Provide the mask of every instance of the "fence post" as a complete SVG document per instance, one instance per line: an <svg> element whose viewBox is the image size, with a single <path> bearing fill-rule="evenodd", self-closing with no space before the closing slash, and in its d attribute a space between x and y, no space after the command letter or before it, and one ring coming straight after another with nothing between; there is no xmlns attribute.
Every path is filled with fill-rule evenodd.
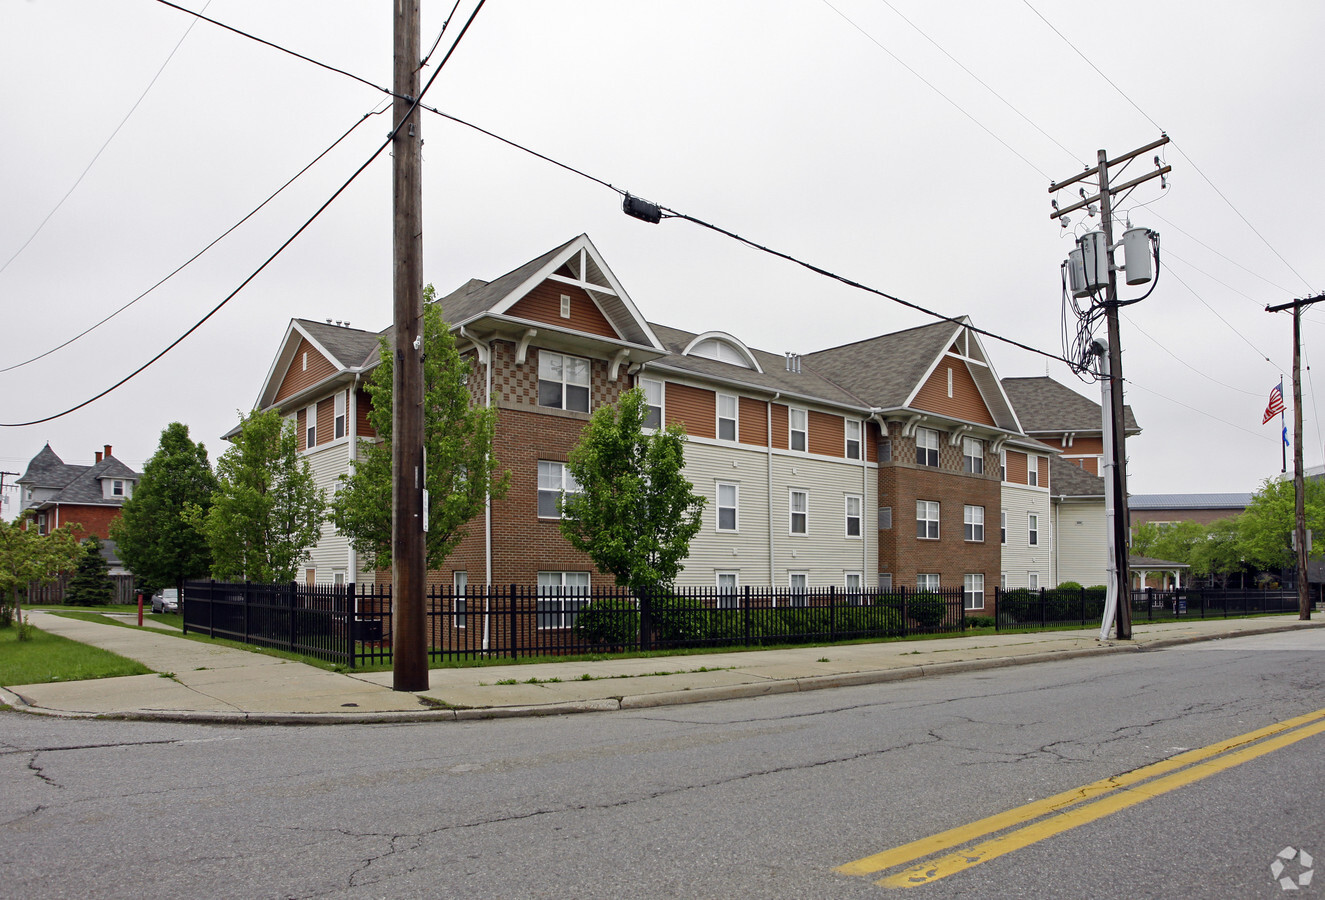
<svg viewBox="0 0 1325 900"><path fill-rule="evenodd" d="M961 628L961 632L964 633L966 626L966 591L963 583L960 594L961 604L960 620Z"/></svg>
<svg viewBox="0 0 1325 900"><path fill-rule="evenodd" d="M246 592L244 603L242 609L243 630L245 643L249 643L249 632L250 610L247 593Z"/></svg>
<svg viewBox="0 0 1325 900"><path fill-rule="evenodd" d="M652 650L652 599L650 590L644 589L639 596L640 610L640 644L641 650Z"/></svg>
<svg viewBox="0 0 1325 900"><path fill-rule="evenodd" d="M901 623L902 629L902 637L906 637L909 632L909 605L907 599L905 585L900 586L902 619Z"/></svg>
<svg viewBox="0 0 1325 900"><path fill-rule="evenodd" d="M837 599L835 591L835 585L830 585L829 590L830 618L829 641L834 641L836 637L836 619Z"/></svg>
<svg viewBox="0 0 1325 900"><path fill-rule="evenodd" d="M287 603L289 612L288 639L288 650L293 653L297 634L296 631L296 612L295 607L297 599L297 593L298 587L297 582L292 580L289 584L288 589L288 599Z"/></svg>
<svg viewBox="0 0 1325 900"><path fill-rule="evenodd" d="M509 620L509 631L508 635L509 653L512 660L516 659L518 653L516 636L517 632L516 585L513 583L509 585L508 596Z"/></svg>
<svg viewBox="0 0 1325 900"><path fill-rule="evenodd" d="M348 648L348 668L355 669L357 661L357 646L355 630L357 625L355 610L356 605L355 601L357 588L355 582L348 582L346 586L345 599L345 617L347 625Z"/></svg>
<svg viewBox="0 0 1325 900"><path fill-rule="evenodd" d="M1080 589L1079 596L1079 616L1082 627L1086 625L1085 608L1086 589L1084 586Z"/></svg>
<svg viewBox="0 0 1325 900"><path fill-rule="evenodd" d="M1045 588L1039 588L1039 601L1041 624L1042 630L1047 627L1047 619L1045 605Z"/></svg>
<svg viewBox="0 0 1325 900"><path fill-rule="evenodd" d="M1000 622L1002 615L1002 590L1000 585L993 588L995 603L995 627L997 633L1000 629Z"/></svg>

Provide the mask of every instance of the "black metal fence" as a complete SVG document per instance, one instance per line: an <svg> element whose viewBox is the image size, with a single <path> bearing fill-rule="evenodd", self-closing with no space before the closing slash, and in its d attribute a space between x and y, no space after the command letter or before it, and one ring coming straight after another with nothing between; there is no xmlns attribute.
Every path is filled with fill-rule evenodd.
<svg viewBox="0 0 1325 900"><path fill-rule="evenodd" d="M1297 612L1299 600L1296 590L1236 590L1190 589L1167 591L1147 589L1130 592L1132 621L1160 621ZM1076 589L1014 589L996 592L996 627L1001 630L1031 629L1069 625L1097 625L1101 623L1105 602L1105 588L1096 587Z"/></svg>
<svg viewBox="0 0 1325 900"><path fill-rule="evenodd" d="M431 585L427 592L428 647L431 661L483 658L585 654L696 647L754 646L962 632L968 626L965 593L961 588L937 591L846 591L833 588L801 590L744 587L733 593L712 589L677 589L659 596L635 596L618 588L554 589L515 586L496 588ZM300 653L352 667L391 661L392 609L390 585L322 585L188 582L182 604L185 630Z"/></svg>

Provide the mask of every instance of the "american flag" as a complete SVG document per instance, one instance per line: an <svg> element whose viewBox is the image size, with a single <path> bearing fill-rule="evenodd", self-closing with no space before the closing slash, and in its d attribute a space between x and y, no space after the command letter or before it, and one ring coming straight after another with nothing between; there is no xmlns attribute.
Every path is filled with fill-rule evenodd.
<svg viewBox="0 0 1325 900"><path fill-rule="evenodd" d="M1265 411L1262 424L1268 423L1274 416L1284 413L1285 409L1283 400L1282 385L1282 381L1274 387L1270 393L1269 401Z"/></svg>

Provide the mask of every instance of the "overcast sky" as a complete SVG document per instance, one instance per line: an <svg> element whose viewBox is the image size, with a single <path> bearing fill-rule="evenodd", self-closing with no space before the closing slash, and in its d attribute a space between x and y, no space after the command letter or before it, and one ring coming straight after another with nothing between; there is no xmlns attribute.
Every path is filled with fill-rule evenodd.
<svg viewBox="0 0 1325 900"><path fill-rule="evenodd" d="M1315 201L1325 195L1319 58L1325 3L1117 2L1101 7L1044 0L828 0L647 3L497 0L484 7L424 101L615 185L867 284L1058 355L1061 351L1060 265L1082 216L1066 232L1050 219L1048 185L1092 165L1100 148L1115 157L1168 133L1169 190L1150 182L1128 197L1121 212L1161 233L1165 267L1153 296L1124 310L1122 329L1127 396L1144 433L1128 443L1132 492L1250 491L1280 470L1278 424L1260 424L1270 390L1284 373L1291 434L1291 316L1263 310L1324 287ZM0 368L12 367L67 340L149 288L245 215L386 98L382 92L148 0L5 0L0 6L0 305L5 319ZM718 328L769 352L805 352L930 322L923 315L815 275L681 220L651 225L623 216L613 191L431 114L424 118L424 276L443 294L472 277L489 280L585 231L648 319L698 332ZM168 422L183 421L216 459L225 433L254 402L290 317L332 318L377 331L391 319L390 160L385 152L284 253L191 337L125 386L75 413L35 426L0 428L0 468L19 473L47 440L66 462L88 464L104 443L139 470ZM391 127L386 115L372 118L257 216L178 275L88 336L36 362L0 373L0 422L48 417L87 399L151 358L243 282L372 154ZM391 3L186 0L185 6L383 86L391 80ZM1000 376L1050 375L1098 400L1098 387L1077 382L1065 364L985 339ZM1325 371L1304 381L1305 463L1321 464ZM1303 317L1307 364L1325 334L1325 304ZM453 2L423 3L424 47L431 46ZM440 56L476 1L462 0ZM1147 154L1126 177L1154 166Z"/></svg>

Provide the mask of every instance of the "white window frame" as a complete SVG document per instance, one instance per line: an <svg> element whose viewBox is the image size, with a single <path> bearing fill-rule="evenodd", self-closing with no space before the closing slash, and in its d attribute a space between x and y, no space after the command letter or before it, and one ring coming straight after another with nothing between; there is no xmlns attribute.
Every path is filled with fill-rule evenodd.
<svg viewBox="0 0 1325 900"><path fill-rule="evenodd" d="M966 611L976 611L985 609L985 600L984 577L983 573L964 574L964 585L965 594L964 603Z"/></svg>
<svg viewBox="0 0 1325 900"><path fill-rule="evenodd" d="M346 405L346 395L344 391L338 391L334 396L334 416L333 439L338 439L346 436L347 432Z"/></svg>
<svg viewBox="0 0 1325 900"><path fill-rule="evenodd" d="M795 536L808 536L808 491L793 488L789 490L789 534ZM797 506L797 499L798 495L801 500L799 510ZM800 531L796 528L799 515Z"/></svg>
<svg viewBox="0 0 1325 900"><path fill-rule="evenodd" d="M716 522L716 530L720 532L735 533L739 532L739 483L718 481L716 485L715 492L717 498L716 507L717 511ZM724 526L723 519L723 513L726 509L731 511L731 526ZM730 489L730 503L724 503L724 488Z"/></svg>
<svg viewBox="0 0 1325 900"><path fill-rule="evenodd" d="M939 573L918 573L916 577L916 592L926 591L935 592L941 590L941 577Z"/></svg>
<svg viewBox="0 0 1325 900"><path fill-rule="evenodd" d="M716 413L715 434L718 440L739 441L739 397L735 395L719 393L716 396ZM730 422L731 437L723 435L723 426L725 422ZM723 407L725 403L729 404L731 415L724 415Z"/></svg>
<svg viewBox="0 0 1325 900"><path fill-rule="evenodd" d="M843 586L849 597L854 597L854 605L864 605L863 588L863 574L859 571L845 571L843 575Z"/></svg>
<svg viewBox="0 0 1325 900"><path fill-rule="evenodd" d="M808 412L805 408L788 407L788 423L789 427L788 442L788 448L793 451L802 452L808 452ZM796 446L798 434L800 446Z"/></svg>
<svg viewBox="0 0 1325 900"><path fill-rule="evenodd" d="M316 404L308 406L305 410L305 450L313 450L317 444L317 413Z"/></svg>
<svg viewBox="0 0 1325 900"><path fill-rule="evenodd" d="M941 535L941 506L940 501L916 500L917 540L938 540Z"/></svg>
<svg viewBox="0 0 1325 900"><path fill-rule="evenodd" d="M963 440L963 471L970 474L984 475L984 440L966 437Z"/></svg>
<svg viewBox="0 0 1325 900"><path fill-rule="evenodd" d="M893 580L892 573L884 572L878 573L878 590L890 593L893 589Z"/></svg>
<svg viewBox="0 0 1325 900"><path fill-rule="evenodd" d="M788 571L788 606L795 608L804 608L809 606L808 572L803 571Z"/></svg>
<svg viewBox="0 0 1325 900"><path fill-rule="evenodd" d="M846 458L858 460L863 459L863 429L861 421L856 419L845 419L845 443L844 452Z"/></svg>
<svg viewBox="0 0 1325 900"><path fill-rule="evenodd" d="M537 488L538 500L537 508L538 518L545 520L558 519L563 517L561 510L561 498L567 493L579 493L583 490L569 470L566 463L546 460L538 460L538 484ZM552 494L556 494L557 515L544 515L543 498Z"/></svg>
<svg viewBox="0 0 1325 900"><path fill-rule="evenodd" d="M463 629L467 627L467 570L455 570L453 574L453 587L454 591L453 602L453 609L454 615L453 620L454 628Z"/></svg>
<svg viewBox="0 0 1325 900"><path fill-rule="evenodd" d="M1034 513L1028 513L1028 546L1039 546L1039 515Z"/></svg>
<svg viewBox="0 0 1325 900"><path fill-rule="evenodd" d="M916 452L916 464L920 466L933 467L939 467L939 433L936 429L922 428L917 428L915 432Z"/></svg>
<svg viewBox="0 0 1325 900"><path fill-rule="evenodd" d="M586 571L539 571L537 575L538 581L538 597L536 601L536 626L537 630L567 629L573 627L577 613L589 605L588 594L591 588L590 573Z"/></svg>
<svg viewBox="0 0 1325 900"><path fill-rule="evenodd" d="M1039 486L1038 469L1038 463L1039 457L1034 454L1027 454L1027 486Z"/></svg>
<svg viewBox="0 0 1325 900"><path fill-rule="evenodd" d="M717 609L740 609L739 572L734 570L715 570L716 602Z"/></svg>
<svg viewBox="0 0 1325 900"><path fill-rule="evenodd" d="M1000 481L1005 482L1007 481L1007 453L1005 449L1000 449Z"/></svg>
<svg viewBox="0 0 1325 900"><path fill-rule="evenodd" d="M985 508L982 506L966 504L964 508L964 539L969 542L984 542L984 518Z"/></svg>
<svg viewBox="0 0 1325 900"><path fill-rule="evenodd" d="M560 317L566 319L571 318L571 296L564 294L560 294Z"/></svg>
<svg viewBox="0 0 1325 900"><path fill-rule="evenodd" d="M845 514L844 529L844 536L851 540L863 540L863 496L856 494L846 494L844 498L844 510ZM854 522L855 532L851 531Z"/></svg>
<svg viewBox="0 0 1325 900"><path fill-rule="evenodd" d="M1007 512L1004 510L1000 512L1000 545L1007 545Z"/></svg>
<svg viewBox="0 0 1325 900"><path fill-rule="evenodd" d="M661 428L665 423L665 382L656 379L640 378L639 385L645 396L646 405L649 411L646 417L643 428ZM654 421L656 410L656 424Z"/></svg>
<svg viewBox="0 0 1325 900"><path fill-rule="evenodd" d="M592 407L592 365L589 359L539 349L538 354L538 405L543 408L560 409L582 412L589 412ZM543 403L543 388L544 383L558 386L558 401L554 403ZM567 403L572 387L577 391L583 390L585 406L582 410ZM582 364L584 375L583 382L570 378L573 363Z"/></svg>
<svg viewBox="0 0 1325 900"><path fill-rule="evenodd" d="M111 482L111 497L125 497L125 484L124 480L114 479Z"/></svg>
<svg viewBox="0 0 1325 900"><path fill-rule="evenodd" d="M1027 585L1030 590L1039 590L1039 573L1035 571L1029 571L1027 574Z"/></svg>

